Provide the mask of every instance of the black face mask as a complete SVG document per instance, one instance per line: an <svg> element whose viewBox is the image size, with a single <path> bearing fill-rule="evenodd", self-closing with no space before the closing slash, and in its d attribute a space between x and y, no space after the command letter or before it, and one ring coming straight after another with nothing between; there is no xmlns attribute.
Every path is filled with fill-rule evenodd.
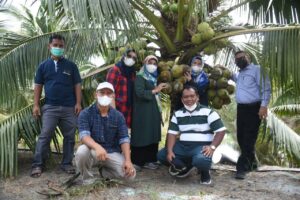
<svg viewBox="0 0 300 200"><path fill-rule="evenodd" d="M239 57L241 58L237 58L235 61L236 65L240 68L242 69L246 67L247 67L248 63L248 62L245 57Z"/></svg>

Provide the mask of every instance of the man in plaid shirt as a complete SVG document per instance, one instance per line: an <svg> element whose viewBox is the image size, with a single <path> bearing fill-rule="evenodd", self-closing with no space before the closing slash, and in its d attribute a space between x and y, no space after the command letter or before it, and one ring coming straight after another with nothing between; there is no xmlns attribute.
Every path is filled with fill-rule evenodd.
<svg viewBox="0 0 300 200"><path fill-rule="evenodd" d="M116 109L122 113L124 115L128 128L131 128L132 115L133 95L133 85L135 77L135 70L133 66L136 63L137 57L136 53L134 49L127 49L126 51L119 62L112 68L109 71L106 78L106 81L111 83L114 86L115 90L115 97Z"/></svg>

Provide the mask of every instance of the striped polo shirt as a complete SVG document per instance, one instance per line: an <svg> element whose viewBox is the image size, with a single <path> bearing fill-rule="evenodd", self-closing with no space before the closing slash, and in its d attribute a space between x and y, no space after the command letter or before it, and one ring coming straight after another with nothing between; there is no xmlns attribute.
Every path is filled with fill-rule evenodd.
<svg viewBox="0 0 300 200"><path fill-rule="evenodd" d="M180 141L204 142L211 142L214 137L214 133L226 130L220 117L216 112L209 108L202 105L198 104L195 110L192 112L187 111L184 107L174 113L171 120L168 131L169 134L177 135L180 134Z"/></svg>

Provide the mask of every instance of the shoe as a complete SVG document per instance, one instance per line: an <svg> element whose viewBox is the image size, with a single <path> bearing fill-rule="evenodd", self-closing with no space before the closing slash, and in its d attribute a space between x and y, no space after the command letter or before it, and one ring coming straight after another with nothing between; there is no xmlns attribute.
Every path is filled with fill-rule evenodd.
<svg viewBox="0 0 300 200"><path fill-rule="evenodd" d="M177 178L184 178L190 175L192 171L194 171L196 168L192 166L188 166L190 167L187 167L176 175Z"/></svg>
<svg viewBox="0 0 300 200"><path fill-rule="evenodd" d="M170 165L169 170L169 174L173 176L176 176L177 175L182 171L186 170L187 167L186 166L182 161L176 158L172 158L174 159L170 162L171 167Z"/></svg>
<svg viewBox="0 0 300 200"><path fill-rule="evenodd" d="M241 179L239 180L245 179L246 175L246 172L242 171L237 171L235 177L237 179Z"/></svg>
<svg viewBox="0 0 300 200"><path fill-rule="evenodd" d="M64 165L60 167L62 171L63 171L68 174L75 174L76 173L76 169L71 165Z"/></svg>
<svg viewBox="0 0 300 200"><path fill-rule="evenodd" d="M143 166L143 168L149 169L153 170L158 169L159 165L158 163L154 162L147 162L149 163L145 163Z"/></svg>
<svg viewBox="0 0 300 200"><path fill-rule="evenodd" d="M209 170L204 170L200 172L201 176L200 180L200 184L205 185L210 185L212 182Z"/></svg>

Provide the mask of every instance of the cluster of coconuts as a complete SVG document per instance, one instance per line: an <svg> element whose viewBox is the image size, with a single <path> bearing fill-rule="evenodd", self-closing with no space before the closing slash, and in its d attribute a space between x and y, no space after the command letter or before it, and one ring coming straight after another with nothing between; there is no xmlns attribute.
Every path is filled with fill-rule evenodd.
<svg viewBox="0 0 300 200"><path fill-rule="evenodd" d="M228 82L232 75L232 74L229 69L228 69L221 65L217 65L213 67L206 66L204 67L204 71L208 74L209 80L209 84L207 93L209 102L209 105L216 109L221 109L223 105L227 105L231 103L231 100L230 95L234 93L235 89L235 86L230 84Z"/></svg>
<svg viewBox="0 0 300 200"><path fill-rule="evenodd" d="M178 12L178 5L175 1L174 3L166 3L162 4L161 11L163 13L169 15L167 14L171 14L176 15ZM188 4L184 4L184 7L183 7L185 14L188 10Z"/></svg>
<svg viewBox="0 0 300 200"><path fill-rule="evenodd" d="M208 93L208 98L210 106L216 109L221 109L223 105L227 105L231 103L230 95L234 93L235 89L234 85L229 84L228 82L232 75L229 69L225 68L224 66L218 65L212 67L205 65L203 70L206 72L209 78ZM170 95L171 99L176 99L180 95L187 80L184 75L186 72L190 71L190 67L184 64L180 65L177 64L173 61L160 61L158 64L158 68L159 72L158 81L160 83L167 83L167 87L160 92Z"/></svg>
<svg viewBox="0 0 300 200"><path fill-rule="evenodd" d="M216 35L213 28L206 22L201 22L197 27L197 32L191 36L191 42L195 45L199 45L211 39ZM210 44L203 49L204 53L204 54L209 55L215 54L218 50L227 46L228 44L228 40L226 39L220 39L209 43Z"/></svg>

